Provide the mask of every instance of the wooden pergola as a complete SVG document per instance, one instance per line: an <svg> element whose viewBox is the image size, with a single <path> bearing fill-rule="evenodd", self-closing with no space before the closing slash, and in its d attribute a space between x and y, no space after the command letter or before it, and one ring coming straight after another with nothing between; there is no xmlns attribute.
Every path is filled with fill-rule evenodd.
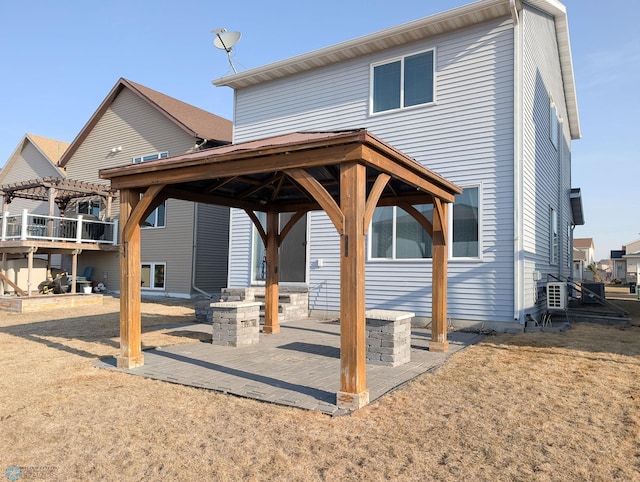
<svg viewBox="0 0 640 482"><path fill-rule="evenodd" d="M50 176L39 178L26 180L0 185L1 215L5 215L14 199L25 199L37 202L47 202L48 208L46 234L52 237L54 226L53 218L56 205L62 217L71 202L83 199L90 199L98 197L105 206L105 216L110 219L112 203L117 194L106 185ZM76 286L78 255L84 250L111 250L116 248L111 246L87 243L79 244L70 240L31 239L6 241L0 238L0 295L4 295L4 286L2 281L14 285L5 275L7 268L8 255L26 255L28 260L28 283L30 284L32 277L33 258L35 253L48 255L48 266L50 267L52 254L68 254L72 256L71 293L76 293ZM29 287L26 292L13 285L16 292L22 296L31 296L32 292Z"/></svg>
<svg viewBox="0 0 640 482"><path fill-rule="evenodd" d="M104 185L48 176L41 178L20 181L0 186L0 195L3 199L2 206L2 212L7 211L9 205L14 198L28 199L34 201L47 202L49 207L48 216L54 216L54 204L58 207L62 216L71 200L99 196L103 201L109 217L112 201L116 194Z"/></svg>
<svg viewBox="0 0 640 482"><path fill-rule="evenodd" d="M447 206L462 189L362 129L350 131L294 133L245 143L235 144L161 160L101 170L100 177L111 181L111 187L120 191L121 310L120 315L121 352L117 360L118 367L131 368L144 364L141 348L140 287L140 225L152 210L168 198L240 208L251 218L264 243L266 250L265 322L263 333L279 333L278 314L278 284L279 246L294 224L310 210L324 210L340 235L340 260L341 388L337 395L338 406L354 409L367 405L369 398L366 383L365 326L365 238L376 206L399 206L416 219L432 238L432 336L430 351L448 350L446 327L447 297ZM413 205L433 203L433 221L429 221ZM280 230L279 213L295 213ZM266 212L265 230L254 212Z"/></svg>

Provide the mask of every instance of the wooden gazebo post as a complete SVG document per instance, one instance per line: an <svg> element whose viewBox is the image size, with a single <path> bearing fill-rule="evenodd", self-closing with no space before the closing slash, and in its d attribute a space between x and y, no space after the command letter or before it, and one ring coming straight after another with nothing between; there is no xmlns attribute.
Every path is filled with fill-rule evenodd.
<svg viewBox="0 0 640 482"><path fill-rule="evenodd" d="M279 220L279 211L270 208L267 212L267 220L266 224L267 228L266 237L266 269L265 292L265 322L263 328L263 332L267 334L274 334L279 333L280 329L278 320L279 280L278 268L279 264L279 247L278 242Z"/></svg>
<svg viewBox="0 0 640 482"><path fill-rule="evenodd" d="M117 367L128 369L144 365L144 357L141 351L141 322L140 299L141 294L140 239L140 227L138 223L133 223L131 217L132 212L140 200L139 191L130 189L122 189L120 193L120 218L121 222L120 247L120 288L121 292L120 301L120 354L117 358ZM130 226L128 233L125 228Z"/></svg>
<svg viewBox="0 0 640 482"><path fill-rule="evenodd" d="M447 330L447 263L448 259L447 236L447 220L448 204L443 202L438 198L434 198L433 215L433 234L432 239L433 243L432 258L432 332L429 350L435 352L443 352L448 351Z"/></svg>
<svg viewBox="0 0 640 482"><path fill-rule="evenodd" d="M54 237L54 221L52 218L55 213L55 203L57 192L55 187L50 186L47 190L48 198L48 215L49 217L47 223L47 237Z"/></svg>
<svg viewBox="0 0 640 482"><path fill-rule="evenodd" d="M141 291L141 260L140 237L140 222L148 216L148 211L156 207L164 199L158 196L166 185L156 184L147 188L144 194L140 199L140 191L136 189L120 189L120 218L121 222L120 247L120 277L121 281L120 312L120 341L121 351L117 361L118 368L129 369L144 365L144 359L141 349L141 311L140 307Z"/></svg>
<svg viewBox="0 0 640 482"><path fill-rule="evenodd" d="M341 165L340 190L340 205L344 218L344 231L341 237L340 290L341 356L341 383L340 390L337 394L337 407L353 410L369 404L369 392L366 385L365 305L365 214L366 192L366 166L356 163L349 163Z"/></svg>

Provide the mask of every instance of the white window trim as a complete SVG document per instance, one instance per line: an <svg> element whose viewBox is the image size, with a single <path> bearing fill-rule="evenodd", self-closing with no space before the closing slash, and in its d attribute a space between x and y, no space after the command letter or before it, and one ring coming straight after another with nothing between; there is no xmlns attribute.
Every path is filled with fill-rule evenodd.
<svg viewBox="0 0 640 482"><path fill-rule="evenodd" d="M266 286L266 274L264 279L258 279L254 270L254 264L256 260L255 244L262 241L255 225L251 219L247 215L251 228L250 252L251 254L250 258L249 273L249 286ZM263 228L265 228L266 222L266 212L265 217ZM258 212L254 213L259 217Z"/></svg>
<svg viewBox="0 0 640 482"><path fill-rule="evenodd" d="M158 208L154 209L154 211L150 214L155 214L155 222L153 226L145 226L141 225L141 229L146 230L165 229L167 224L167 204L165 200L163 203L165 206L165 214L164 225L160 226L157 225L158 212Z"/></svg>
<svg viewBox="0 0 640 482"><path fill-rule="evenodd" d="M376 116L396 112L409 110L437 104L437 89L436 66L437 52L435 47L430 48L387 59L370 64L370 71L369 112L369 116ZM433 99L431 102L404 107L404 58L420 54L433 51L432 73L433 85ZM401 61L400 102L400 107L398 108L374 112L374 68L378 66L395 62Z"/></svg>
<svg viewBox="0 0 640 482"><path fill-rule="evenodd" d="M158 152L141 156L137 156L132 159L132 163L140 163L147 162L160 159L164 159L169 157L169 151L160 151Z"/></svg>
<svg viewBox="0 0 640 482"><path fill-rule="evenodd" d="M155 153L139 156L132 158L132 163L136 164L139 163L149 162L155 160L161 159L165 159L169 157L169 151L160 151ZM163 226L157 226L157 217L158 219L157 209L153 211L152 215L155 213L156 220L153 226L141 226L141 229L149 230L158 229L162 229L166 228L167 222L167 206L166 201L164 202L165 208L165 217Z"/></svg>
<svg viewBox="0 0 640 482"><path fill-rule="evenodd" d="M465 186L460 186L464 189L473 188L478 188L478 257L453 257L453 203L450 203L447 216L448 232L447 246L448 250L448 262L483 262L483 238L482 234L483 230L482 218L483 192L482 183L478 183ZM367 262L383 263L396 262L432 262L432 257L428 258L375 258L371 256L372 250L372 246L373 220L369 225L367 240ZM393 251L395 256L396 230L396 211L398 207L394 206L392 229L393 243Z"/></svg>
<svg viewBox="0 0 640 482"><path fill-rule="evenodd" d="M141 287L142 290L157 291L166 291L167 281L167 273L166 262L141 262L140 265L141 272L144 265L150 265L151 279L150 281L152 285L155 284L153 278L155 274L155 267L159 265L164 265L164 286L160 288L152 286L150 287Z"/></svg>
<svg viewBox="0 0 640 482"><path fill-rule="evenodd" d="M76 206L76 210L77 214L88 215L92 215L93 208L94 206L98 208L98 215L95 217L100 217L101 207L102 209L101 203L102 202L93 200L85 201L79 200ZM89 213L85 213L81 212L80 207L83 204L87 204L89 207Z"/></svg>
<svg viewBox="0 0 640 482"><path fill-rule="evenodd" d="M483 261L483 238L482 234L483 230L483 218L482 214L483 198L483 187L482 183L472 184L464 186L459 186L463 189L478 188L478 257L453 257L453 203L449 205L448 220L448 261Z"/></svg>

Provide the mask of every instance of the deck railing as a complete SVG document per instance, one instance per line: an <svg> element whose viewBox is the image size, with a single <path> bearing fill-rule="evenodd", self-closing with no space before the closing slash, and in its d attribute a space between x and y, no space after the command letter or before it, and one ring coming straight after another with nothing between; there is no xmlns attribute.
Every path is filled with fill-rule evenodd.
<svg viewBox="0 0 640 482"><path fill-rule="evenodd" d="M21 240L36 240L101 244L117 245L118 220L108 222L90 219L84 219L81 214L74 218L52 216L33 214L25 210L21 214L12 215L8 212L3 213L0 235L0 241Z"/></svg>

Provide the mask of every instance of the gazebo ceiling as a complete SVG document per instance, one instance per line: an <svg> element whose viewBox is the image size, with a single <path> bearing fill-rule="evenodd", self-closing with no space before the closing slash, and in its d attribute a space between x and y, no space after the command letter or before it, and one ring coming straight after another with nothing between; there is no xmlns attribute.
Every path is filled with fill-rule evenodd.
<svg viewBox="0 0 640 482"><path fill-rule="evenodd" d="M112 189L143 188L164 183L163 196L258 211L265 211L267 206L275 207L280 211L313 210L322 208L298 180L301 173L317 181L336 202L340 195L340 163L356 161L366 164L367 193L371 190L380 172L391 176L380 198L379 205L397 204L404 201L413 204L432 203L434 196L451 203L455 193L462 192L459 188L364 130L364 129L338 132L300 132L220 147L166 159L100 170L100 176L111 180Z"/></svg>

